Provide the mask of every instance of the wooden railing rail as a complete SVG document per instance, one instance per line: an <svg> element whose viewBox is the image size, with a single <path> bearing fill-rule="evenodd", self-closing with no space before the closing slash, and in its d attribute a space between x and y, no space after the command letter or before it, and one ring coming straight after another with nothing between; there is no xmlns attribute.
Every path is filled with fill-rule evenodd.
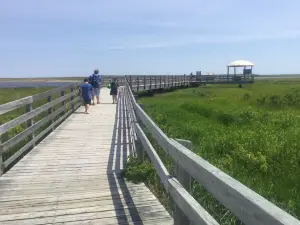
<svg viewBox="0 0 300 225"><path fill-rule="evenodd" d="M229 84L250 83L254 82L254 75L246 75L240 74L232 75L222 74L220 75L160 75L135 75L119 76L115 76L118 81L120 86L125 86L125 82L128 82L130 86L133 91L143 91L147 90L149 91L159 89L193 86L204 84L224 84L228 83ZM108 83L114 76L109 76L107 75L102 77L102 85L105 87Z"/></svg>
<svg viewBox="0 0 300 225"><path fill-rule="evenodd" d="M51 131L61 122L81 105L79 93L78 84L71 84L73 85L61 87L35 95L23 98L15 101L0 105L0 115L11 111L21 107L26 106L26 113L16 118L5 123L0 126L0 135L4 135L6 132L15 127L26 122L27 124L27 128L13 137L1 143L0 144L0 176L7 167L8 167L28 149L35 146L38 141L46 134ZM3 154L9 151L19 143L26 139L28 136L28 141L24 146L19 149L14 150L14 153L8 159L3 160ZM32 119L46 111L48 111L48 115L36 122ZM33 104L38 101L45 99L46 103L34 109ZM50 124L35 137L35 132L48 124ZM62 96L54 100L51 99L54 94ZM53 108L58 105L62 105L54 111ZM68 95L64 93L69 92ZM69 109L66 113L66 109Z"/></svg>
<svg viewBox="0 0 300 225"><path fill-rule="evenodd" d="M253 191L206 161L190 150L191 146L191 142L183 140L175 140L168 137L151 119L137 103L130 87L130 83L126 81L125 88L126 101L130 104L129 117L129 121L134 124L131 131L136 133L135 142L137 156L141 161L145 152L148 154L165 189L170 195L176 206L177 211L174 218L175 224L218 224L215 220L190 194L191 177L198 182L222 204L238 217L244 224L249 225L257 224L258 225L300 225L300 221ZM145 127L163 150L172 158L176 166L175 173L175 177L171 177L150 142L147 138L141 126Z"/></svg>
<svg viewBox="0 0 300 225"><path fill-rule="evenodd" d="M176 87L181 87L188 86L194 81L190 79L186 81L186 76L176 75L178 76L167 75L169 76L129 76L128 82L133 91L138 91L151 90L167 88Z"/></svg>

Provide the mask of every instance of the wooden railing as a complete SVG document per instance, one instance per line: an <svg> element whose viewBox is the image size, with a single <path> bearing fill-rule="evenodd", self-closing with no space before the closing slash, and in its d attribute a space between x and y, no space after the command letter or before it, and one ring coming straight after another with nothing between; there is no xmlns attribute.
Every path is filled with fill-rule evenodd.
<svg viewBox="0 0 300 225"><path fill-rule="evenodd" d="M25 152L36 145L36 143L52 130L67 117L81 106L78 87L78 83L72 85L58 88L38 94L20 99L15 101L0 105L0 115L2 115L13 110L26 106L26 113L1 125L0 128L0 137L13 128L24 123L28 123L26 129L2 143L0 141L0 176L6 168L7 168L21 156ZM19 143L27 138L29 139L27 143L19 149L14 150L13 154L5 160L3 160L3 155L12 149ZM48 111L46 116L38 121L34 121L35 117L46 111ZM43 101L48 102L36 108L33 107L36 102ZM35 132L41 129L43 129L36 137ZM51 98L55 95L60 95L55 99ZM57 105L61 106L55 110L54 110Z"/></svg>
<svg viewBox="0 0 300 225"><path fill-rule="evenodd" d="M182 76L179 75L175 76L170 75L158 76L139 76L135 75L137 76L126 76L128 82L132 90L137 91L151 90L160 89L174 88L178 87L189 86L194 82L196 82L196 80L189 76L184 75Z"/></svg>
<svg viewBox="0 0 300 225"><path fill-rule="evenodd" d="M126 77L127 81L133 91L143 91L147 90L149 91L157 89L162 89L182 87L195 86L202 84L232 84L247 83L254 82L254 77L251 75L235 75L237 76L231 75L195 75L192 76L188 75L159 75L147 76L131 75ZM122 77L118 77L119 82L120 80L120 85L125 86L125 79Z"/></svg>
<svg viewBox="0 0 300 225"><path fill-rule="evenodd" d="M130 128L131 137L134 144L137 156L142 162L144 159L144 152L146 152L154 166L159 177L165 189L170 195L176 206L174 216L174 220L175 224L207 224L214 225L219 223L191 196L191 182L192 178L202 186L209 192L222 204L238 217L244 224L249 225L300 225L300 221L267 200L239 182L212 165L190 150L192 145L190 141L169 138L151 119L138 104L134 96L129 82L126 82L124 91L125 95L125 99L128 109L128 117ZM162 161L145 134L142 127L148 131L164 151L173 159L175 165L175 176L171 176Z"/></svg>

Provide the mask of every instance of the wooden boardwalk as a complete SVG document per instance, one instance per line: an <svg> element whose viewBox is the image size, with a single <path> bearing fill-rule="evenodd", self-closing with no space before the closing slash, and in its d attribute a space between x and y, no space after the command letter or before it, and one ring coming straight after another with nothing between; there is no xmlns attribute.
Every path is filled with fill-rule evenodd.
<svg viewBox="0 0 300 225"><path fill-rule="evenodd" d="M14 166L0 178L0 225L8 225L69 224L73 225L96 224L163 224L173 224L173 219L144 184L133 184L125 181L117 174L123 169L131 149L128 136L128 130L126 109L122 96L117 105L113 104L109 95L108 89L104 88L101 92L101 105L91 106L89 115L83 114L83 107L80 108Z"/></svg>

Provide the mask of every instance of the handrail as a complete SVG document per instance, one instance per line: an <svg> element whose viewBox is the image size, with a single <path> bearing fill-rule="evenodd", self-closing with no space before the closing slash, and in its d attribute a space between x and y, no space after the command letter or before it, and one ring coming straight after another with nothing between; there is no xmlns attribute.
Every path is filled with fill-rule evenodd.
<svg viewBox="0 0 300 225"><path fill-rule="evenodd" d="M175 217L175 224L182 224L177 221L189 221L195 224L218 224L207 212L203 215L203 208L199 205L195 205L195 200L192 196L188 194L189 190L187 179L192 177L198 182L220 202L238 217L244 224L275 225L300 225L300 221L253 191L233 178L228 175L185 147L186 143L181 140L174 140L169 138L151 119L137 103L133 95L129 82L125 83L125 97L129 103L130 101L134 111L130 111L130 118L136 117L136 122L132 121L135 125L137 136L136 142L138 158L143 160L144 150L148 153L150 159L154 165L157 172L165 188L177 205L177 207L184 213L179 216ZM144 125L159 145L173 160L176 164L177 169L176 178L172 177L166 172L162 163L151 144L141 129L140 125ZM171 179L176 183L179 179L180 184L171 188L170 181ZM183 185L188 193L183 194L181 189ZM174 192L182 193L176 200ZM188 207L187 203L194 204L193 207ZM186 204L181 203L185 201Z"/></svg>
<svg viewBox="0 0 300 225"><path fill-rule="evenodd" d="M78 108L81 106L79 94L78 84L74 82L74 84L57 88L38 94L20 99L15 101L0 105L0 115L21 107L26 105L27 112L20 116L1 125L0 128L0 135L2 135L11 129L27 121L27 128L21 132L2 143L0 138L0 177L6 168L7 168L27 150L35 146L36 142L43 138L45 134L52 130L61 122ZM12 156L3 161L3 153L7 152L13 148L27 137L29 137L28 142L22 147L16 150ZM36 116L48 110L48 115L38 121L34 122L33 120ZM33 109L33 104L42 99L47 99L47 103ZM49 125L36 136L34 133L49 123ZM52 95L60 94L60 96L52 101ZM52 109L58 104L62 105L58 109L54 110ZM65 95L66 91L70 92ZM69 111L65 112L69 107Z"/></svg>
<svg viewBox="0 0 300 225"><path fill-rule="evenodd" d="M6 132L12 128L16 127L16 126L25 122L33 118L46 110L47 110L52 107L77 94L79 93L77 91L73 91L72 93L65 95L52 101L26 113L0 126L0 135Z"/></svg>
<svg viewBox="0 0 300 225"><path fill-rule="evenodd" d="M31 96L26 97L10 102L0 105L0 115L9 112L13 110L34 102L48 97L48 96L52 96L53 94L58 93L62 91L68 90L72 88L77 88L79 84L77 83L75 83L71 85L64 86L57 88Z"/></svg>
<svg viewBox="0 0 300 225"><path fill-rule="evenodd" d="M251 75L235 75L237 76L231 75L192 75L194 76L186 75L156 75L148 76L131 75L125 77L127 78L122 78L122 84L128 82L129 86L130 86L132 91L145 91L145 90L149 91L159 89L173 88L190 86L208 83L215 83L224 84L228 83L233 84L246 83L250 83L254 81L254 77Z"/></svg>

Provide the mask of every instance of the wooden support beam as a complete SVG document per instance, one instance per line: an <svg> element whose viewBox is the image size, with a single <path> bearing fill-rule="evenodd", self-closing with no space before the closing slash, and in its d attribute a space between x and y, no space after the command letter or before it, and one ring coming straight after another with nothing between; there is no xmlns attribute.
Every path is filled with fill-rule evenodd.
<svg viewBox="0 0 300 225"><path fill-rule="evenodd" d="M75 100L74 99L74 95L71 95L70 101L72 102L71 105L72 112L76 111L75 110L75 103L71 101ZM73 87L70 89L71 93L75 90L74 89Z"/></svg>
<svg viewBox="0 0 300 225"><path fill-rule="evenodd" d="M35 143L34 138L35 140L35 136L34 132L30 135L29 136L29 141L33 140L32 145L32 147L35 147ZM26 113L28 113L33 110L32 103L28 104L26 106ZM30 118L27 122L27 128L28 128L34 125L34 121L32 117L31 120Z"/></svg>
<svg viewBox="0 0 300 225"><path fill-rule="evenodd" d="M191 193L192 182L192 178L187 171L186 171L177 163L176 162L175 169L175 176L180 183L185 189L188 193ZM191 224L188 218L182 211L179 206L175 205L174 221L174 225L183 225L181 224L189 225ZM192 142L184 140L178 139L175 140L190 150L192 150Z"/></svg>
<svg viewBox="0 0 300 225"><path fill-rule="evenodd" d="M3 150L2 141L2 137L0 134L0 177L3 173Z"/></svg>

